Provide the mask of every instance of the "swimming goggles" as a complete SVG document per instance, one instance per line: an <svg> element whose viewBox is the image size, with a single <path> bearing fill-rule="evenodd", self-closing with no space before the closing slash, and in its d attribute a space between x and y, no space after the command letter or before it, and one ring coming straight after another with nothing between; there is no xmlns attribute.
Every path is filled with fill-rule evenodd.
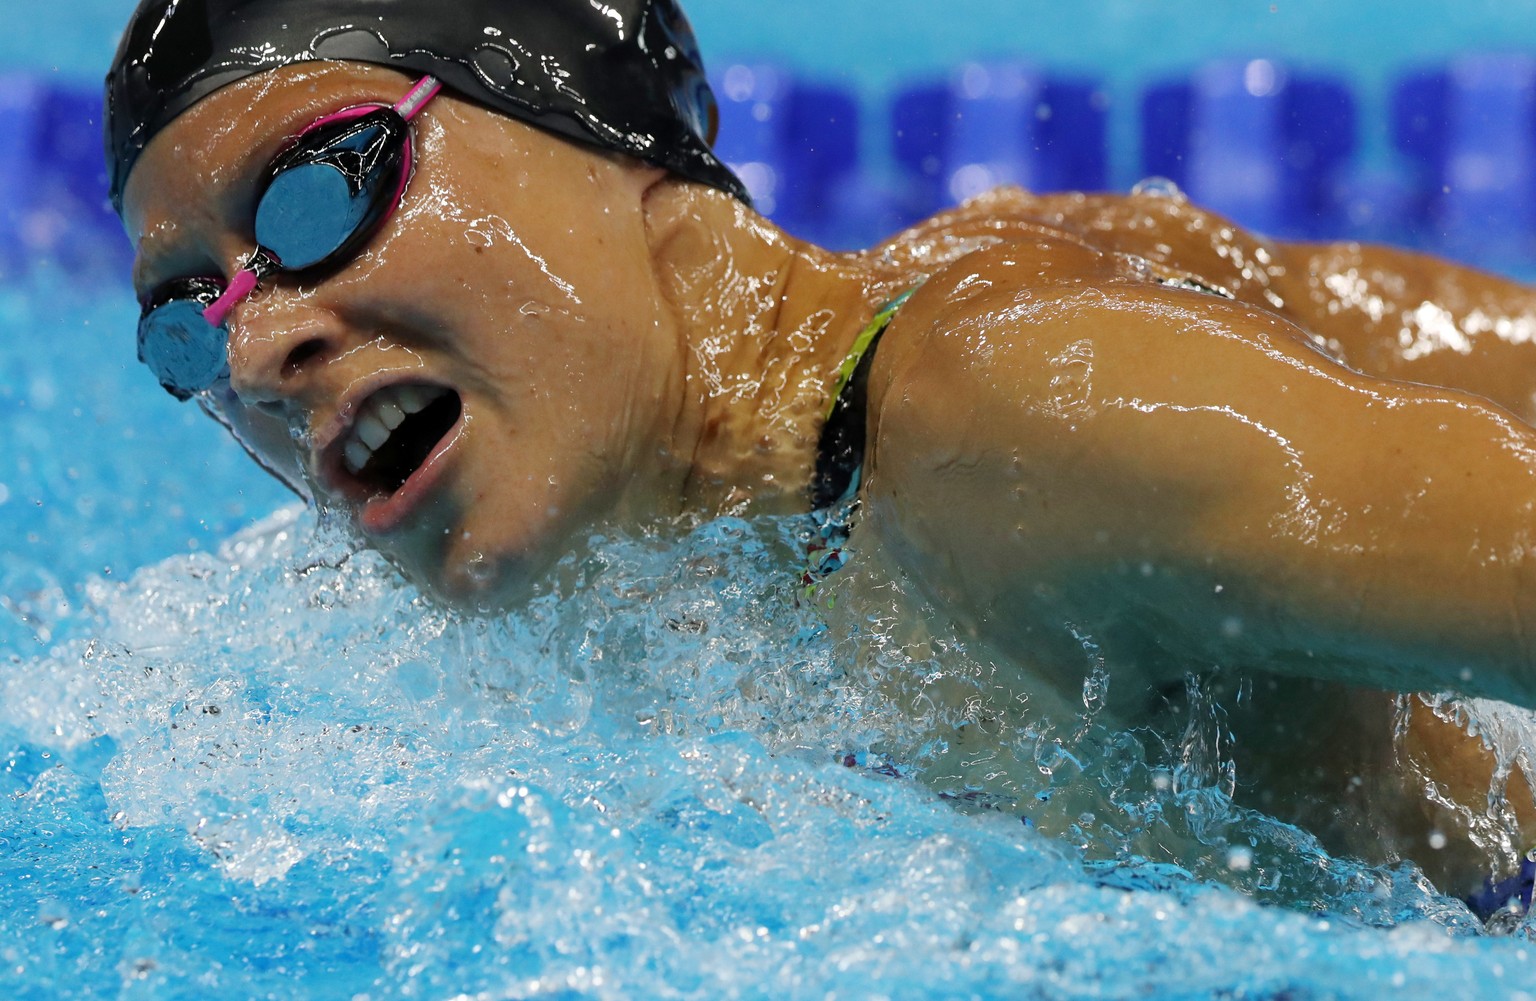
<svg viewBox="0 0 1536 1001"><path fill-rule="evenodd" d="M273 160L257 204L254 222L256 249L228 284L211 277L180 279L159 286L144 303L138 326L138 355L168 392L184 401L229 377L227 319L231 310L269 276L334 266L353 256L398 206L412 170L412 148L409 122L441 88L435 77L425 76L396 105L372 104L350 107L316 120Z"/></svg>

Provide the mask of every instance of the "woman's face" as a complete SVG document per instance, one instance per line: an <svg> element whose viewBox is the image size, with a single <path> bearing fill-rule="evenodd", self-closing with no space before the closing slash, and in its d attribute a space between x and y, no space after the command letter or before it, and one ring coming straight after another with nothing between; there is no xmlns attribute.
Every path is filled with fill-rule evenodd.
<svg viewBox="0 0 1536 1001"><path fill-rule="evenodd" d="M305 480L319 503L345 508L368 539L429 589L471 604L494 604L516 595L598 517L652 513L676 497L683 474L670 449L681 404L684 368L677 331L657 286L642 213L645 194L663 173L582 149L443 92L413 121L415 168L399 207L356 256L321 274L276 275L230 314L229 386L211 391L213 405L264 463ZM253 248L253 216L266 169L287 139L321 116L355 104L398 101L412 81L399 73L359 64L314 64L257 75L213 93L154 137L126 186L124 217L137 249L135 284L142 297L174 278L230 277Z"/></svg>

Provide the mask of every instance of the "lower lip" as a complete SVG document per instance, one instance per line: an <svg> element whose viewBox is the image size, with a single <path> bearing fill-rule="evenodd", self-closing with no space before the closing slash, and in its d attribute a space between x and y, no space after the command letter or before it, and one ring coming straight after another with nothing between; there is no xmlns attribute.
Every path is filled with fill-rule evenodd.
<svg viewBox="0 0 1536 1001"><path fill-rule="evenodd" d="M373 536L385 535L398 529L409 516L423 505L444 475L449 461L448 454L457 444L465 429L465 417L461 414L459 421L444 435L425 460L397 490L388 496L378 497L364 503L359 513L359 522L363 530Z"/></svg>

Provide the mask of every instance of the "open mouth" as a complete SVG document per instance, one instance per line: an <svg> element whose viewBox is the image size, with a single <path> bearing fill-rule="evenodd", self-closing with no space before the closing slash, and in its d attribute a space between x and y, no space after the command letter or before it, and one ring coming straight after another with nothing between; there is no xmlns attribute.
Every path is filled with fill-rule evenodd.
<svg viewBox="0 0 1536 1001"><path fill-rule="evenodd" d="M342 465L371 496L391 495L398 491L426 461L439 443L454 427L459 420L462 404L458 393L445 388L419 385L396 385L383 388L363 402L343 442Z"/></svg>

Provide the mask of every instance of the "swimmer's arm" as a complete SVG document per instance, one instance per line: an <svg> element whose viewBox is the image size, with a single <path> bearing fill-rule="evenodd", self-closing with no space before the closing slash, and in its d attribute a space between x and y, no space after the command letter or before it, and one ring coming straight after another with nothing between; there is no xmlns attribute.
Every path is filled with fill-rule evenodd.
<svg viewBox="0 0 1536 1001"><path fill-rule="evenodd" d="M1273 285L1283 304L1282 312L1313 333L1349 366L1380 377L1454 387L1488 397L1529 422L1536 421L1536 288L1427 255L1381 246L1342 243L1281 245L1276 252L1280 268Z"/></svg>
<svg viewBox="0 0 1536 1001"><path fill-rule="evenodd" d="M1216 664L1339 680L1397 690L1451 689L1536 705L1536 663L1527 626L1536 620L1536 431L1478 397L1362 376L1312 348L1306 334L1278 316L1196 293L1121 283L1072 266L1059 246L1030 263L1015 247L969 269L972 276L947 288L936 277L887 335L870 381L876 412L868 500L872 527L960 623L1024 656L1080 668L1087 643L1116 658L1182 670ZM1051 268L1074 279L1041 286Z"/></svg>

